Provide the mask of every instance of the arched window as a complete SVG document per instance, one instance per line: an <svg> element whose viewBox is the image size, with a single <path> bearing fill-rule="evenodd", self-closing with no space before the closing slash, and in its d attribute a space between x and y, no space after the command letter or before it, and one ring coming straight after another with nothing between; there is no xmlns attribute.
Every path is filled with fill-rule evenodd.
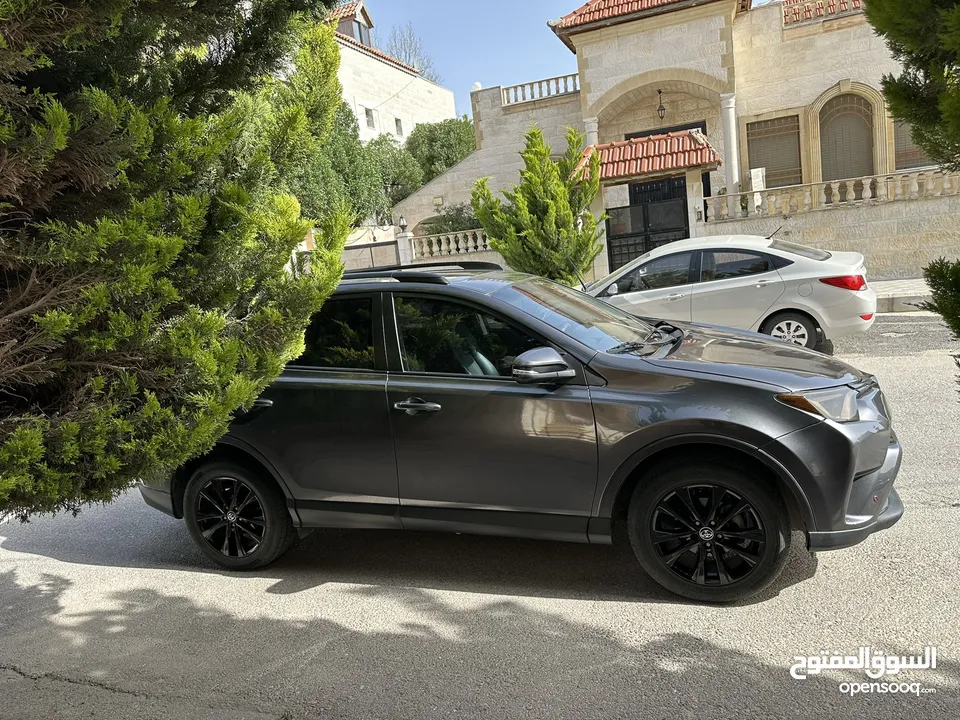
<svg viewBox="0 0 960 720"><path fill-rule="evenodd" d="M831 99L823 107L819 116L822 172L822 180L827 181L860 178L874 175L874 118L873 107L866 98L852 94L842 94Z"/></svg>

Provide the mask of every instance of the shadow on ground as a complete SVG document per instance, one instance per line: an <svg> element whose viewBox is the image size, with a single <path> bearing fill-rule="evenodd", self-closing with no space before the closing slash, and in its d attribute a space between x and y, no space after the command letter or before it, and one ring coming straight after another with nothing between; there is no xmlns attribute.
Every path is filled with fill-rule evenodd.
<svg viewBox="0 0 960 720"><path fill-rule="evenodd" d="M316 530L276 563L249 575L277 581L267 591L276 594L294 594L332 582L383 587L418 588L516 596L610 601L683 602L662 589L641 570L625 538L610 546L435 533L346 530ZM174 569L225 574L194 547L183 523L146 508L132 492L110 506L89 508L76 518L41 518L25 525L7 525L0 532L3 550L43 556L66 562L121 567ZM811 578L817 570L817 558L805 551L803 537L797 533L785 572L771 588L747 601L752 604L772 598L786 588Z"/></svg>
<svg viewBox="0 0 960 720"><path fill-rule="evenodd" d="M819 676L800 682L790 678L787 658L782 666L771 666L752 656L685 633L664 634L646 642L627 642L629 627L616 634L513 599L459 606L428 591L396 587L353 589L359 613L389 607L416 621L371 624L381 630L361 632L322 618L291 620L260 616L238 617L174 594L148 589L108 593L107 605L83 610L74 602L64 611L64 594L80 590L56 575L47 575L34 585L23 585L12 571L0 574L0 604L4 612L1 718L71 720L82 717L193 718L249 717L320 718L748 718L953 718L958 716L956 685L960 680L960 666L944 659L936 676L917 678L938 689L936 694L917 696L889 695L841 696L837 686L846 676Z"/></svg>

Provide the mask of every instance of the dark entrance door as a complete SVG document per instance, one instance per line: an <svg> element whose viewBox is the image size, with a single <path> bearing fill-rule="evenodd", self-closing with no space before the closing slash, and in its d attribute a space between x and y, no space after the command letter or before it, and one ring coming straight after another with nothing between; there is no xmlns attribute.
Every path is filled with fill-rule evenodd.
<svg viewBox="0 0 960 720"><path fill-rule="evenodd" d="M610 270L615 270L641 255L664 244L689 237L689 225L685 176L634 183L629 186L629 207L608 209L607 234L608 257ZM706 132L706 121L677 126L626 135L625 139L630 139L695 129ZM703 173L704 197L711 195L709 173Z"/></svg>

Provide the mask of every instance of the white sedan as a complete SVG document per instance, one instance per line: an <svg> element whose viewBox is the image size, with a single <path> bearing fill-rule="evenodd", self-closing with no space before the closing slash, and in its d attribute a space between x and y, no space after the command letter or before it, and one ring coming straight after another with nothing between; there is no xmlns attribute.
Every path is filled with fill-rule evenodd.
<svg viewBox="0 0 960 720"><path fill-rule="evenodd" d="M710 324L764 333L788 342L813 348L821 341L868 330L874 322L877 305L876 293L867 286L863 255L851 252L828 252L774 238L741 235L700 238L668 243L638 258L588 287L588 293L639 316Z"/></svg>

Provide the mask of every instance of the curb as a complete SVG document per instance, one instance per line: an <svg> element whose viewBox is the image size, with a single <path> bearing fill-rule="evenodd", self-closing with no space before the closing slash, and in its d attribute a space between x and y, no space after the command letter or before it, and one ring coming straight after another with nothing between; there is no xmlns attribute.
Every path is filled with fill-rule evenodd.
<svg viewBox="0 0 960 720"><path fill-rule="evenodd" d="M920 310L919 305L932 299L930 295L892 295L878 297L877 302L877 313L886 313L914 312Z"/></svg>

